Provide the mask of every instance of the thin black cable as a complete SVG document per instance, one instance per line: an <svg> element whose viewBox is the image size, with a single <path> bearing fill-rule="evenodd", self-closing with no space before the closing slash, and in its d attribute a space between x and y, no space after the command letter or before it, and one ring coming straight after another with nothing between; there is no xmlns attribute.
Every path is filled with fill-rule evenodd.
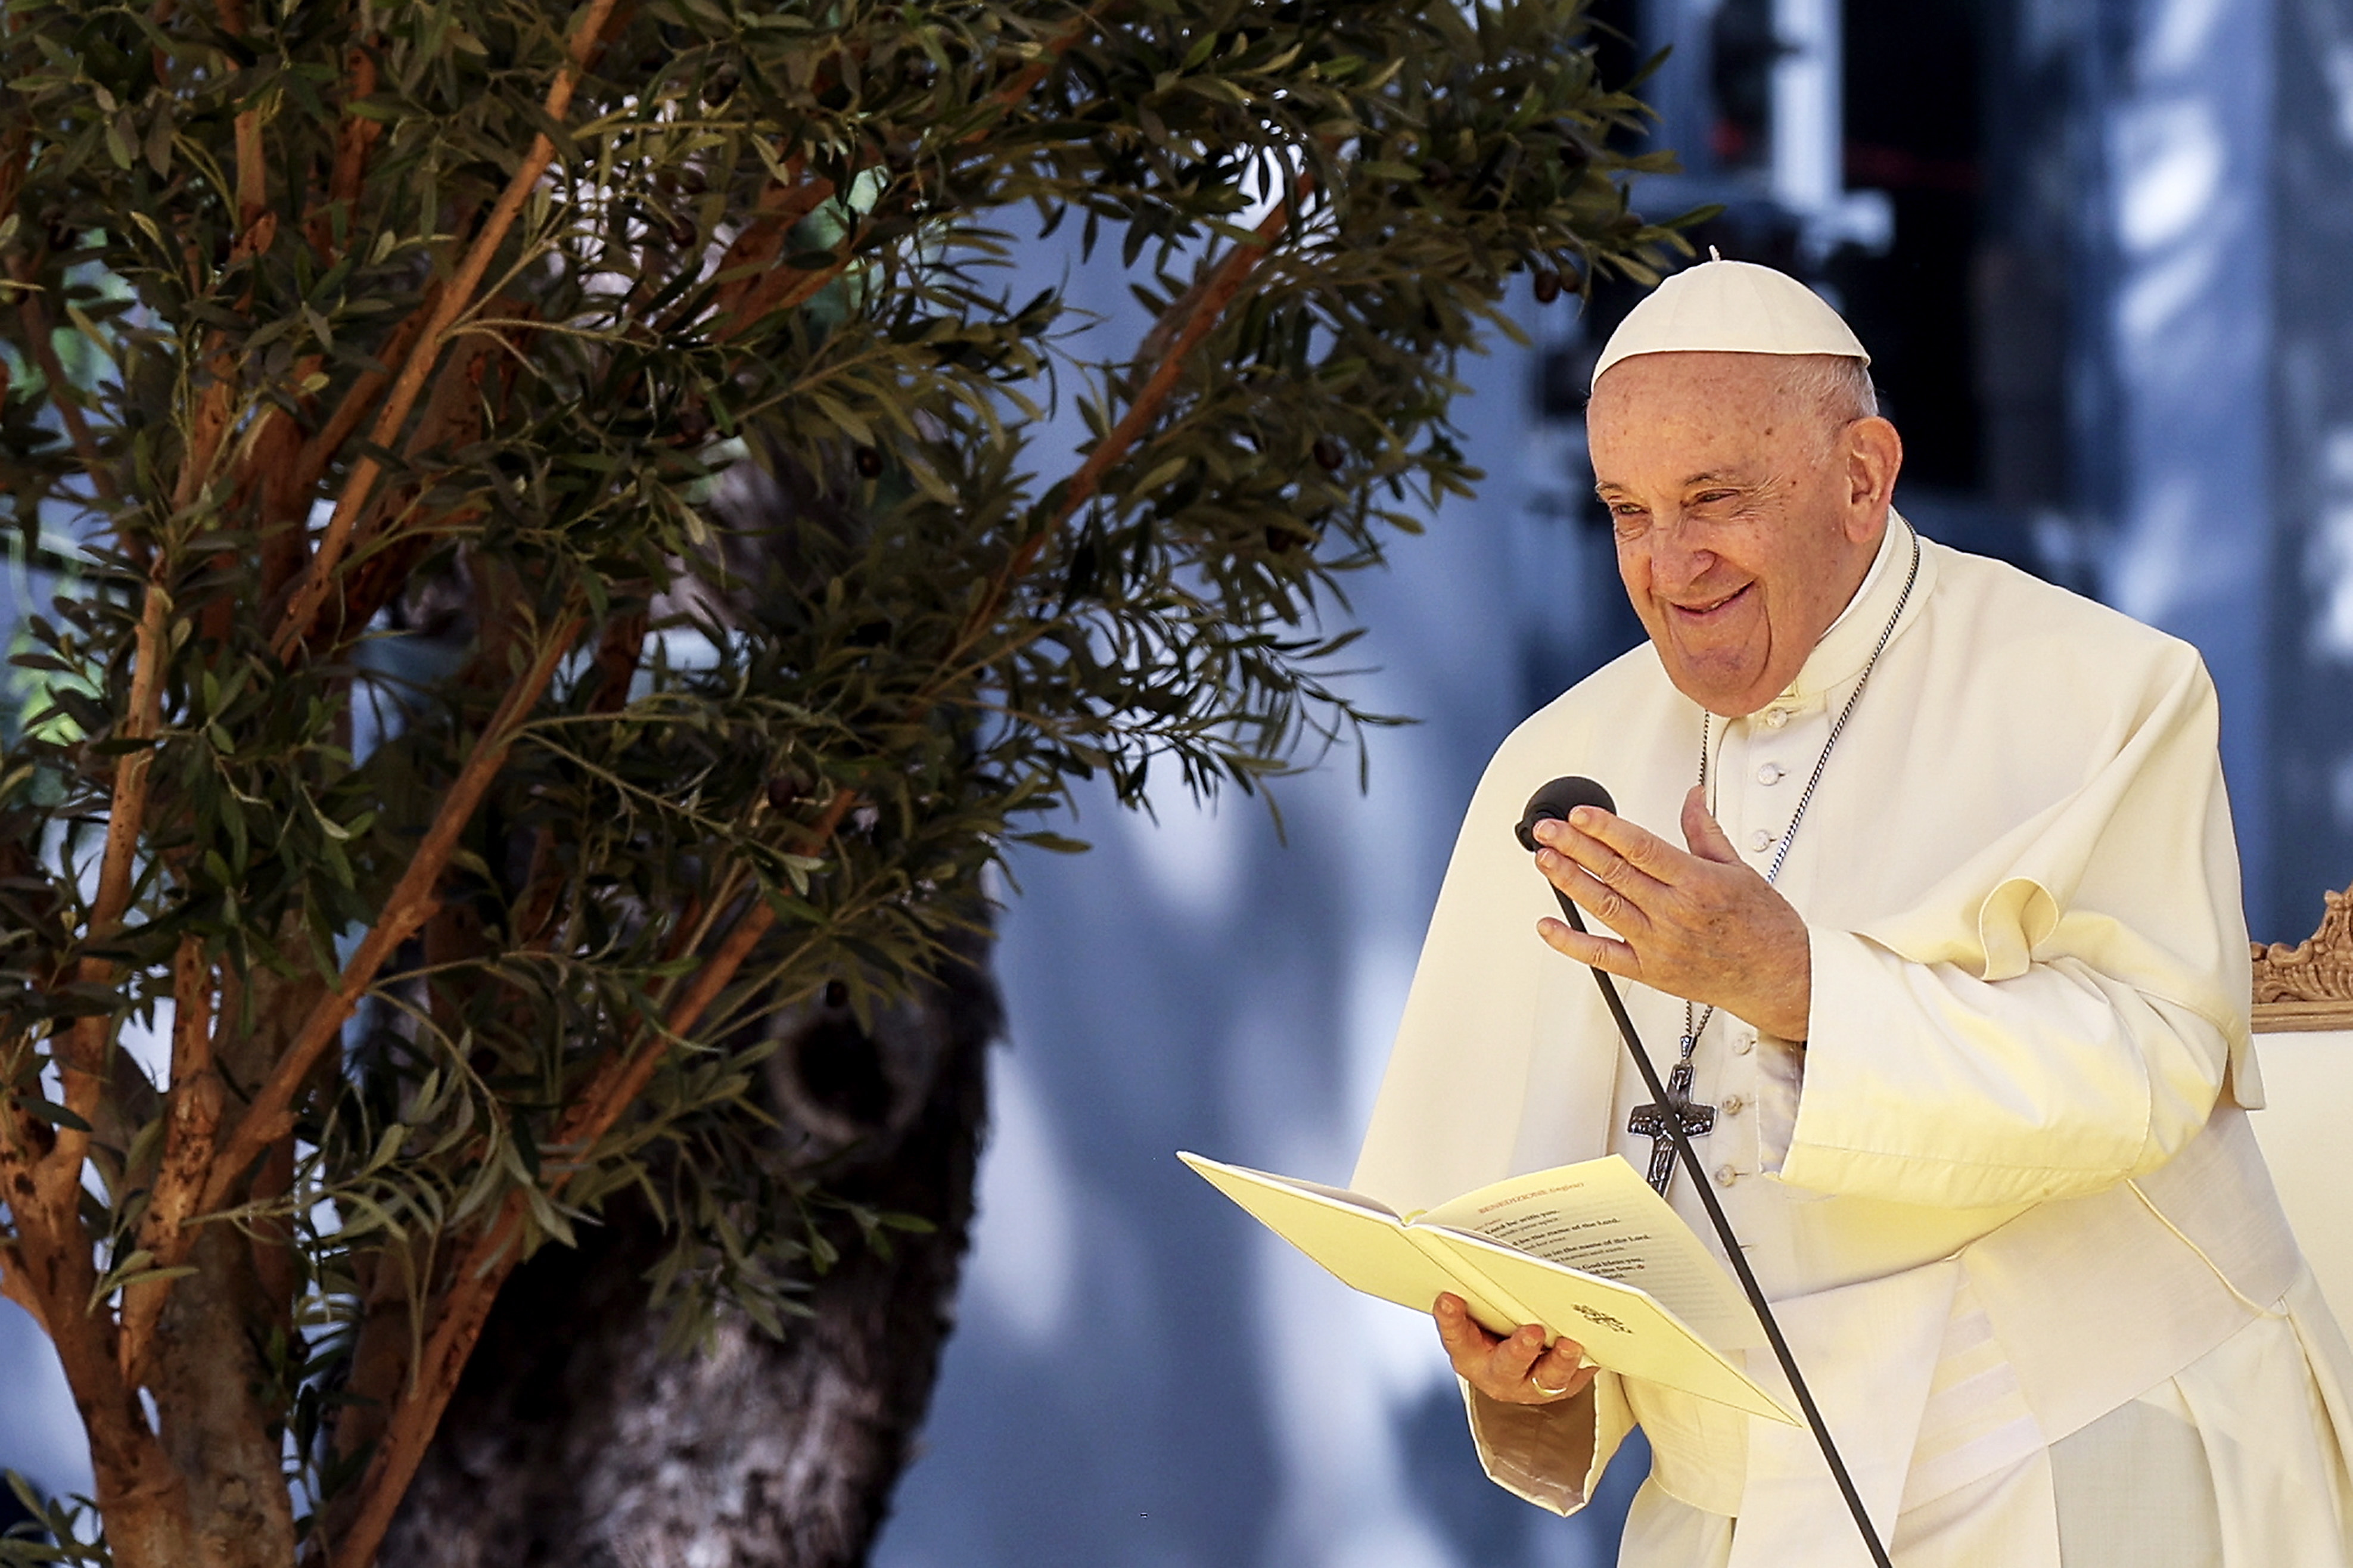
<svg viewBox="0 0 2353 1568"><path fill-rule="evenodd" d="M1665 1110L1664 1124L1752 1307L1757 1315L1877 1568L1894 1568L1779 1327L1693 1147L1609 973L1598 967L1590 969L1611 1015L1654 1102ZM1567 922L1581 933L1587 930L1578 909L1567 894L1554 889Z"/></svg>

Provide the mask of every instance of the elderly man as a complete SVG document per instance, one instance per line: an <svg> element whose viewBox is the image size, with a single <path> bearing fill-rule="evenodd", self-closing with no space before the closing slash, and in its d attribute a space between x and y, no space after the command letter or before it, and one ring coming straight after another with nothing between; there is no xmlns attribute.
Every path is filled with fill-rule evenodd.
<svg viewBox="0 0 2353 1568"><path fill-rule="evenodd" d="M1668 1116L1687 1126L1876 1523L1902 1568L2171 1568L2345 1564L2353 1513L2346 1347L2291 1239L2243 1115L2262 1100L2248 1033L2248 959L2210 682L2193 649L2091 603L1919 537L1890 507L1902 443L1876 409L1861 343L1820 298L1768 268L1715 260L1672 277L1629 317L1599 362L1588 442L1626 586L1649 639L1525 722L1493 759L1458 842L1353 1185L1406 1211L1511 1174L1616 1150L1644 1170L1704 1236L1702 1209L1663 1150ZM1443 1297L1436 1314L1490 1476L1558 1512L1581 1507L1626 1431L1642 1426L1653 1458L1620 1547L1627 1568L1815 1568L1869 1561L1809 1434L1582 1365L1578 1347L1532 1326L1498 1340ZM1601 779L1620 805L1544 826L1533 867L1511 830L1530 791L1564 773ZM1617 973L1676 1102L1649 1106L1584 966ZM1594 917L1589 937L1550 914L1555 888Z"/></svg>

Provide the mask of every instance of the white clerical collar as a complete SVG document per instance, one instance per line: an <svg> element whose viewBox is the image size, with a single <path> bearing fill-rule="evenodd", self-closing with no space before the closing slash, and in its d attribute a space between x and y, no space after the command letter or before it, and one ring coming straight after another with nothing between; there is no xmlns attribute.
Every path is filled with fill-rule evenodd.
<svg viewBox="0 0 2353 1568"><path fill-rule="evenodd" d="M1886 529L1866 575L1844 608L1820 638L1798 676L1775 701L1781 704L1799 704L1814 699L1858 675L1869 658L1897 605L1908 578L1915 532L1910 524L1891 508ZM1905 613L1909 618L1925 600L1934 574L1932 563L1924 553L1919 576Z"/></svg>

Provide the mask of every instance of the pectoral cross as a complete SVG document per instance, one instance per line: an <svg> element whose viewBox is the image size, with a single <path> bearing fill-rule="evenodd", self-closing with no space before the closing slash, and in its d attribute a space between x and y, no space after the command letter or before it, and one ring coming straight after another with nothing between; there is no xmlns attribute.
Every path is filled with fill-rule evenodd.
<svg viewBox="0 0 2353 1568"><path fill-rule="evenodd" d="M1630 1118L1628 1132L1653 1139L1653 1147L1647 1177L1650 1184L1663 1196L1672 1180L1676 1149L1666 1114L1671 1110L1678 1119L1685 1137L1696 1138L1711 1133L1716 1108L1692 1103L1693 1069L1690 1056L1693 1041L1683 1041L1683 1054L1672 1071L1666 1083L1665 1107L1654 1102L1637 1107Z"/></svg>

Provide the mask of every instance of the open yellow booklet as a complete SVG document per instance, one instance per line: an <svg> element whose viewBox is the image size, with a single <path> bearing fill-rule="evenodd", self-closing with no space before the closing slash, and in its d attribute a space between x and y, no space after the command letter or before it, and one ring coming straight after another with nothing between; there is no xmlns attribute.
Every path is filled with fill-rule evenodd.
<svg viewBox="0 0 2353 1568"><path fill-rule="evenodd" d="M1533 1321L1583 1346L1588 1359L1603 1368L1796 1426L1799 1418L1747 1376L1729 1352L1764 1344L1761 1328L1727 1271L1630 1165L1616 1155L1516 1177L1472 1192L1435 1209L1402 1215L1359 1194L1179 1152L1179 1158L1246 1211L1354 1289L1427 1313L1443 1290L1458 1294L1482 1325L1499 1334Z"/></svg>

